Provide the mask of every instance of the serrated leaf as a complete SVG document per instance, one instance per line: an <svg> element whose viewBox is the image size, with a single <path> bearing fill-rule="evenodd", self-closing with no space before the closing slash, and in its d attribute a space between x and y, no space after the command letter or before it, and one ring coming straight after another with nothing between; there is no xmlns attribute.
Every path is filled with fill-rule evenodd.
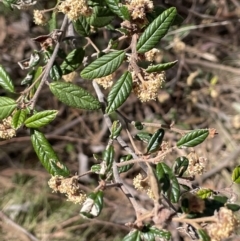
<svg viewBox="0 0 240 241"><path fill-rule="evenodd" d="M42 111L35 114L28 118L24 123L26 127L31 128L39 128L44 126L48 124L55 119L58 112L57 110L45 110L47 111Z"/></svg>
<svg viewBox="0 0 240 241"><path fill-rule="evenodd" d="M119 4L119 0L105 0L106 3L111 11L117 15L124 20L130 20L130 15L128 10L126 6L120 6Z"/></svg>
<svg viewBox="0 0 240 241"><path fill-rule="evenodd" d="M58 82L54 82L49 85L51 91L60 101L69 106L82 109L95 110L100 109L101 105L99 101L88 92L80 87L70 83Z"/></svg>
<svg viewBox="0 0 240 241"><path fill-rule="evenodd" d="M12 81L10 77L3 67L4 66L0 65L0 86L4 89L8 91L13 93L14 91L14 86Z"/></svg>
<svg viewBox="0 0 240 241"><path fill-rule="evenodd" d="M239 184L240 182L240 166L236 166L238 167L235 167L232 173L232 181Z"/></svg>
<svg viewBox="0 0 240 241"><path fill-rule="evenodd" d="M147 18L149 22L150 23L167 9L167 8L160 6L155 6L153 11L152 12L148 12L146 15ZM172 27L174 25L180 25L184 20L184 18L178 14L177 14L172 23Z"/></svg>
<svg viewBox="0 0 240 241"><path fill-rule="evenodd" d="M11 115L11 114L17 106L17 105L16 101L10 98L6 97L0 97L0 120L1 120Z"/></svg>
<svg viewBox="0 0 240 241"><path fill-rule="evenodd" d="M176 177L173 173L170 167L168 166L164 163L158 163L156 166L156 175L160 183L164 183L162 184L166 186L163 186L162 189L165 193L165 194L170 193L170 197L172 202L174 203L178 202L180 195L180 187Z"/></svg>
<svg viewBox="0 0 240 241"><path fill-rule="evenodd" d="M13 114L12 121L12 127L15 129L19 129L21 125L23 125L24 122L26 118L28 111L25 109L21 109L23 110L18 110Z"/></svg>
<svg viewBox="0 0 240 241"><path fill-rule="evenodd" d="M185 147L193 147L200 144L201 143L207 138L209 134L209 130L207 129L198 129L200 130L195 130L190 132L185 135L177 142L177 146L180 148Z"/></svg>
<svg viewBox="0 0 240 241"><path fill-rule="evenodd" d="M110 10L104 7L96 6L93 8L93 12L89 18L87 18L87 20L89 23L91 25L95 27L103 27L109 24L114 18L114 16Z"/></svg>
<svg viewBox="0 0 240 241"><path fill-rule="evenodd" d="M178 61L177 59L176 61L165 63L164 64L152 65L148 66L148 69L147 67L146 72L150 73L155 72L160 72L168 69L174 66Z"/></svg>
<svg viewBox="0 0 240 241"><path fill-rule="evenodd" d="M41 132L37 130L32 130L31 133L31 141L34 149L40 161L44 167L50 174L56 176L54 175L68 176L69 172L66 166L65 166L59 161L57 156L49 142ZM55 163L55 166L52 164ZM60 167L61 173L59 170ZM58 168L55 167L57 166Z"/></svg>
<svg viewBox="0 0 240 241"><path fill-rule="evenodd" d="M81 35L85 37L89 36L90 32L90 25L87 21L86 17L82 16L81 16L75 21L73 21L73 25L76 32Z"/></svg>
<svg viewBox="0 0 240 241"><path fill-rule="evenodd" d="M164 129L159 129L154 133L149 141L147 148L147 154L149 154L155 152L159 149L163 139L165 133Z"/></svg>
<svg viewBox="0 0 240 241"><path fill-rule="evenodd" d="M129 96L132 90L132 77L130 72L128 71L124 73L120 78L114 85L109 93L107 98L108 104L108 105L105 112L110 113L114 111L122 105L126 100Z"/></svg>
<svg viewBox="0 0 240 241"><path fill-rule="evenodd" d="M211 189L201 189L197 191L196 195L202 199L205 199L211 196L213 192Z"/></svg>
<svg viewBox="0 0 240 241"><path fill-rule="evenodd" d="M36 70L35 69L31 69L27 74L25 78L21 81L21 85L27 85L32 84L35 74Z"/></svg>
<svg viewBox="0 0 240 241"><path fill-rule="evenodd" d="M177 13L176 8L174 7L170 7L172 8L167 9L148 26L138 40L136 48L139 53L144 53L150 50L158 43L160 39L164 37L168 31Z"/></svg>
<svg viewBox="0 0 240 241"><path fill-rule="evenodd" d="M103 192L101 191L97 191L99 192L91 193L90 193L85 201L82 206L80 213L82 215L89 218L93 218L98 216L100 214L103 207Z"/></svg>
<svg viewBox="0 0 240 241"><path fill-rule="evenodd" d="M127 235L124 237L122 241L141 241L141 232L137 230L133 230L135 231L132 231Z"/></svg>
<svg viewBox="0 0 240 241"><path fill-rule="evenodd" d="M82 78L86 79L90 79L99 78L109 75L118 69L118 68L122 63L125 57L125 53L122 49L121 51L117 51L111 52L99 58L94 61L89 65L85 68L84 68L80 74Z"/></svg>
<svg viewBox="0 0 240 241"><path fill-rule="evenodd" d="M209 236L206 231L202 229L198 229L197 232L199 236L200 240L205 241L211 241L210 237Z"/></svg>
<svg viewBox="0 0 240 241"><path fill-rule="evenodd" d="M75 49L68 54L66 58L63 62L60 67L62 71L62 74L65 75L70 73L76 70L82 63L82 61L84 57L85 51L84 52L83 48L78 48L76 49Z"/></svg>

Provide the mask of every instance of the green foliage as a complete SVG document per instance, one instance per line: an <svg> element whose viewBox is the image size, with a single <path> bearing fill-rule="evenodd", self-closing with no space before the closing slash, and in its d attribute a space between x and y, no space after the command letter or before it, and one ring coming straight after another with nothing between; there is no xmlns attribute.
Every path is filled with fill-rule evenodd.
<svg viewBox="0 0 240 241"><path fill-rule="evenodd" d="M207 129L201 129L199 130L195 130L190 132L185 135L177 142L177 146L180 148L187 147L193 147L198 145L204 141L208 136L209 134L209 130Z"/></svg>
<svg viewBox="0 0 240 241"><path fill-rule="evenodd" d="M168 31L177 13L176 8L173 7L166 10L158 17L148 26L140 37L137 44L137 51L140 53L144 53L152 49L158 43L160 39L164 37Z"/></svg>
<svg viewBox="0 0 240 241"><path fill-rule="evenodd" d="M86 79L90 79L99 78L109 75L118 69L119 67L122 63L125 57L125 52L123 51L115 51L110 53L109 53L97 59L91 63L91 64L84 68L82 72L80 73L82 78Z"/></svg>
<svg viewBox="0 0 240 241"><path fill-rule="evenodd" d="M28 113L28 110L24 109L20 110L18 110L13 114L12 123L13 128L17 129L21 127L21 125L23 125Z"/></svg>
<svg viewBox="0 0 240 241"><path fill-rule="evenodd" d="M158 163L156 166L156 174L159 181L162 186L162 189L165 194L165 195L170 196L171 201L174 203L178 202L180 195L180 187L178 181L176 177L173 173L169 166L164 163Z"/></svg>
<svg viewBox="0 0 240 241"><path fill-rule="evenodd" d="M186 157L182 156L180 157L178 157L175 161L172 169L175 175L178 175L179 177L183 176L183 175L187 169L189 164L189 160Z"/></svg>
<svg viewBox="0 0 240 241"><path fill-rule="evenodd" d="M98 100L94 97L88 92L80 87L70 83L58 82L54 83L51 83L49 87L51 91L60 101L69 106L82 109L95 110L99 109L101 106Z"/></svg>
<svg viewBox="0 0 240 241"><path fill-rule="evenodd" d="M88 197L82 206L82 208L80 212L81 215L88 218L93 218L99 216L103 207L103 192L101 191L96 191L98 192L88 194Z"/></svg>
<svg viewBox="0 0 240 241"><path fill-rule="evenodd" d="M238 167L235 167L232 173L232 181L239 184L240 182L240 166L236 166Z"/></svg>
<svg viewBox="0 0 240 241"><path fill-rule="evenodd" d="M164 129L158 129L151 137L151 138L148 143L147 150L147 154L155 152L159 149L163 139L165 133Z"/></svg>
<svg viewBox="0 0 240 241"><path fill-rule="evenodd" d="M128 72L125 72L115 84L109 93L107 98L108 104L106 111L108 113L110 113L114 111L122 105L126 100L130 94L132 90L132 80L131 73L127 71Z"/></svg>
<svg viewBox="0 0 240 241"><path fill-rule="evenodd" d="M12 81L10 77L7 73L3 67L3 66L0 65L0 86L6 90L10 92L14 92L14 86Z"/></svg>
<svg viewBox="0 0 240 241"><path fill-rule="evenodd" d="M17 106L17 103L13 99L6 97L0 97L0 120L1 120L11 115L11 114Z"/></svg>
<svg viewBox="0 0 240 241"><path fill-rule="evenodd" d="M155 72L160 72L168 69L173 67L178 61L177 60L175 61L162 64L154 65L149 65L147 69L146 68L146 72L150 73Z"/></svg>
<svg viewBox="0 0 240 241"><path fill-rule="evenodd" d="M48 124L55 119L57 114L58 114L58 111L54 110L48 110L46 111L42 111L37 113L33 115L27 119L26 119L24 123L26 127L31 128L39 128L44 126Z"/></svg>
<svg viewBox="0 0 240 241"><path fill-rule="evenodd" d="M90 32L90 25L87 20L86 18L87 17L81 16L77 19L79 20L74 21L73 23L75 31L82 36L86 37L89 36Z"/></svg>
<svg viewBox="0 0 240 241"><path fill-rule="evenodd" d="M126 6L120 6L119 1L120 0L105 0L106 3L110 10L114 13L121 18L125 20L130 20L130 15Z"/></svg>
<svg viewBox="0 0 240 241"><path fill-rule="evenodd" d="M61 163L58 159L57 155L48 141L45 137L44 134L37 130L33 129L31 132L31 141L34 149L39 159L46 170L52 175L69 176L69 171L66 166Z"/></svg>
<svg viewBox="0 0 240 241"><path fill-rule="evenodd" d="M84 57L85 51L84 52L83 48L78 48L76 49L75 49L69 53L63 62L60 67L61 67L62 74L65 75L70 73L76 70L81 64Z"/></svg>

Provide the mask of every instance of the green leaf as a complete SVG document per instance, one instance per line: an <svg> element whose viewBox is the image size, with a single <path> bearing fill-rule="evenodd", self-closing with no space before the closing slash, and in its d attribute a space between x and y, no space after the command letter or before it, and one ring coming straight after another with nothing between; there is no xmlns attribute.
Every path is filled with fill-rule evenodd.
<svg viewBox="0 0 240 241"><path fill-rule="evenodd" d="M36 70L35 69L31 69L27 74L25 78L21 81L21 85L28 85L32 84L34 77L36 73Z"/></svg>
<svg viewBox="0 0 240 241"><path fill-rule="evenodd" d="M166 240L170 240L171 238L171 233L168 231L159 229L156 227L151 227L149 228L149 232L151 232L156 237L162 238Z"/></svg>
<svg viewBox="0 0 240 241"><path fill-rule="evenodd" d="M240 205L236 204L227 203L226 206L226 207L234 212L235 212L240 210Z"/></svg>
<svg viewBox="0 0 240 241"><path fill-rule="evenodd" d="M164 163L158 163L156 166L156 175L160 183L164 184L163 185L162 189L165 193L165 194L169 193L171 200L174 203L178 202L180 195L180 187L176 177L173 173L170 167L168 166Z"/></svg>
<svg viewBox="0 0 240 241"><path fill-rule="evenodd" d="M14 92L14 86L12 81L10 77L3 67L4 66L0 65L0 86L4 89L10 92Z"/></svg>
<svg viewBox="0 0 240 241"><path fill-rule="evenodd" d="M57 63L53 63L55 64L51 67L49 75L50 76L52 80L57 81L61 79L62 75L62 71L60 67Z"/></svg>
<svg viewBox="0 0 240 241"><path fill-rule="evenodd" d="M103 207L103 192L101 191L99 191L95 193L90 193L85 201L82 206L80 213L81 215L86 217L89 218L94 218L98 216L100 214Z"/></svg>
<svg viewBox="0 0 240 241"><path fill-rule="evenodd" d="M141 232L137 230L134 230L132 231L127 235L124 237L122 241L141 241Z"/></svg>
<svg viewBox="0 0 240 241"><path fill-rule="evenodd" d="M180 157L178 157L175 161L173 166L172 169L175 175L178 175L180 177L184 174L187 169L189 164L189 160L186 157L182 156Z"/></svg>
<svg viewBox="0 0 240 241"><path fill-rule="evenodd" d="M28 118L24 123L26 127L31 128L39 128L44 126L48 124L55 119L58 112L57 110L45 110L47 111L42 111L35 114Z"/></svg>
<svg viewBox="0 0 240 241"><path fill-rule="evenodd" d="M147 18L149 22L150 23L167 9L167 8L160 6L155 6L153 11L152 12L148 12L146 15ZM172 27L174 25L178 25L182 24L182 23L184 20L184 18L178 14L177 14L172 23Z"/></svg>
<svg viewBox="0 0 240 241"><path fill-rule="evenodd" d="M130 164L128 165L127 165L119 167L118 168L119 173L121 173L126 172L132 168L134 164ZM122 156L120 159L120 163L131 160L132 159L133 159L132 155L128 154L129 155Z"/></svg>
<svg viewBox="0 0 240 241"><path fill-rule="evenodd" d="M238 167L235 167L232 173L232 181L239 184L240 182L240 166L236 166Z"/></svg>
<svg viewBox="0 0 240 241"><path fill-rule="evenodd" d="M93 14L92 12L91 17L87 18L87 20L89 23L91 25L95 27L103 27L109 24L114 18L114 16L112 12L108 9L103 7L97 6L96 5L93 9Z"/></svg>
<svg viewBox="0 0 240 241"><path fill-rule="evenodd" d="M89 93L85 90L80 87L70 83L60 82L54 82L49 85L51 91L60 101L69 106L82 109L95 110L100 109L101 105L99 101Z"/></svg>
<svg viewBox="0 0 240 241"><path fill-rule="evenodd" d="M105 0L106 3L111 11L117 15L124 20L130 20L130 15L128 10L126 6L120 6L119 1L120 0Z"/></svg>
<svg viewBox="0 0 240 241"><path fill-rule="evenodd" d="M130 72L128 71L124 73L120 78L114 85L109 93L107 98L108 104L108 105L105 112L110 113L114 111L122 105L126 100L130 94L132 90L132 77Z"/></svg>
<svg viewBox="0 0 240 241"><path fill-rule="evenodd" d="M200 240L205 241L211 241L210 237L209 236L206 231L202 229L198 229L197 232L199 236Z"/></svg>
<svg viewBox="0 0 240 241"><path fill-rule="evenodd" d="M106 162L107 170L108 171L110 171L111 170L114 158L114 148L111 144L110 146L108 146L106 150L103 153L103 161Z"/></svg>
<svg viewBox="0 0 240 241"><path fill-rule="evenodd" d="M122 49L121 51L117 51L111 52L99 58L94 61L89 65L85 68L84 68L80 74L82 78L86 79L90 79L99 78L109 75L118 69L118 68L122 63L125 57L125 53Z"/></svg>
<svg viewBox="0 0 240 241"><path fill-rule="evenodd" d="M111 128L111 134L109 138L113 140L113 139L117 139L117 138L120 134L122 129L122 125L120 121L118 120L116 121L114 121Z"/></svg>
<svg viewBox="0 0 240 241"><path fill-rule="evenodd" d="M135 139L140 140L146 143L150 143L149 142L153 135L147 132L141 132L135 135Z"/></svg>
<svg viewBox="0 0 240 241"><path fill-rule="evenodd" d="M134 126L137 130L141 130L145 127L144 126L141 122L137 121L134 122Z"/></svg>
<svg viewBox="0 0 240 241"><path fill-rule="evenodd" d="M145 30L138 40L136 48L139 53L144 53L150 50L158 43L160 39L164 37L168 31L177 13L176 9L175 7L171 7L165 11L150 24Z"/></svg>
<svg viewBox="0 0 240 241"><path fill-rule="evenodd" d="M25 109L21 109L23 110L18 110L13 114L12 121L12 125L14 129L19 129L21 125L23 125L24 122L26 118L28 111Z"/></svg>
<svg viewBox="0 0 240 241"><path fill-rule="evenodd" d="M213 193L214 192L210 189L201 189L197 191L196 195L202 199L205 199L210 197Z"/></svg>
<svg viewBox="0 0 240 241"><path fill-rule="evenodd" d="M69 171L66 166L65 166L59 161L57 156L52 147L45 137L40 131L36 130L32 130L31 133L31 141L34 149L40 161L46 170L52 175L70 176L69 175Z"/></svg>
<svg viewBox="0 0 240 241"><path fill-rule="evenodd" d="M149 141L147 148L147 154L149 154L157 151L158 150L159 150L161 144L165 133L164 130L165 129L159 129L154 133Z"/></svg>
<svg viewBox="0 0 240 241"><path fill-rule="evenodd" d="M63 62L60 67L61 67L62 73L64 75L68 74L76 70L82 63L84 57L85 51L84 52L83 48L79 48L75 49L68 54L66 58Z"/></svg>
<svg viewBox="0 0 240 241"><path fill-rule="evenodd" d="M200 144L201 143L207 138L209 134L209 130L207 129L198 129L200 130L195 130L190 132L185 135L177 142L177 146L180 148L185 147L193 147Z"/></svg>
<svg viewBox="0 0 240 241"><path fill-rule="evenodd" d="M150 73L155 72L160 72L168 69L174 66L178 61L177 59L176 61L165 63L164 64L152 65L148 66L148 69L147 67L146 72Z"/></svg>
<svg viewBox="0 0 240 241"><path fill-rule="evenodd" d="M53 30L57 29L57 14L58 12L57 11L53 11L50 19L48 22L48 26L49 32L52 32Z"/></svg>
<svg viewBox="0 0 240 241"><path fill-rule="evenodd" d="M89 36L90 32L90 25L87 21L86 17L82 16L81 16L75 21L73 21L73 25L76 32L81 35L85 37Z"/></svg>
<svg viewBox="0 0 240 241"><path fill-rule="evenodd" d="M0 120L1 120L11 115L11 114L17 106L17 105L16 101L10 98L6 97L0 97Z"/></svg>

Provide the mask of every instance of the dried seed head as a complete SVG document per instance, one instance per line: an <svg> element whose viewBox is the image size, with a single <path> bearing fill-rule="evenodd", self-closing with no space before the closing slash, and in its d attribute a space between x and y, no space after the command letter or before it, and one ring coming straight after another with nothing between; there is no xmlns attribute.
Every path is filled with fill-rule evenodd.
<svg viewBox="0 0 240 241"><path fill-rule="evenodd" d="M210 224L207 228L207 231L210 236L212 241L221 241L222 239L227 238L233 233L237 226L239 226L239 221L235 216L232 211L224 207L221 207L219 211L215 213L215 216L218 222Z"/></svg>
<svg viewBox="0 0 240 241"><path fill-rule="evenodd" d="M126 0L126 5L130 13L133 20L138 19L146 20L146 13L152 11L154 6L153 7L153 2L150 0Z"/></svg>
<svg viewBox="0 0 240 241"><path fill-rule="evenodd" d="M16 136L16 132L15 128L12 127L12 117L10 116L6 118L1 121L0 122L0 138L5 139L10 139L15 136Z"/></svg>
<svg viewBox="0 0 240 241"><path fill-rule="evenodd" d="M104 89L106 89L112 86L113 82L112 80L113 78L113 74L110 74L110 75L100 78L93 79L100 85L103 86Z"/></svg>
<svg viewBox="0 0 240 241"><path fill-rule="evenodd" d="M62 12L67 15L70 20L77 20L81 15L84 16L89 16L92 14L92 10L88 5L86 0L66 0L62 2L61 2L57 9L61 12Z"/></svg>
<svg viewBox="0 0 240 241"><path fill-rule="evenodd" d="M52 191L54 192L58 192L66 194L67 198L68 201L72 201L72 202L81 204L85 201L86 197L86 194L82 191L78 182L78 179L75 177L70 178L66 178L59 176L52 176L52 177L48 182L49 187L54 190Z"/></svg>
<svg viewBox="0 0 240 241"><path fill-rule="evenodd" d="M148 73L145 71L143 71L142 74L144 81L139 80L137 75L133 72L132 74L133 82L133 91L142 102L146 102L152 100L156 100L159 88L161 88L163 83L164 81L165 83L165 72L156 73L158 72L152 73Z"/></svg>
<svg viewBox="0 0 240 241"><path fill-rule="evenodd" d="M42 11L38 10L34 10L33 13L33 15L34 21L36 25L40 25L43 26L47 24L47 20L45 16Z"/></svg>
<svg viewBox="0 0 240 241"><path fill-rule="evenodd" d="M189 174L193 176L196 175L202 175L205 169L206 164L207 160L205 157L199 157L195 152L191 152L187 157L189 159L189 163L188 170Z"/></svg>

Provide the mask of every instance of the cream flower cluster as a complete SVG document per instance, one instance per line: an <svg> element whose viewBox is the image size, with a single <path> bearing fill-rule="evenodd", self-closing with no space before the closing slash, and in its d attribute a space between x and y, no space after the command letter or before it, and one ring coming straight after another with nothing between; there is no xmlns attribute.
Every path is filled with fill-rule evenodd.
<svg viewBox="0 0 240 241"><path fill-rule="evenodd" d="M86 199L86 195L80 188L80 186L76 177L69 178L65 178L60 176L52 176L52 177L48 182L49 187L54 190L52 191L55 192L59 192L67 195L68 201L73 201L71 202L82 204Z"/></svg>
<svg viewBox="0 0 240 241"><path fill-rule="evenodd" d="M158 72L152 73L147 73L144 69L142 73L141 73L144 80L144 81L139 80L139 79L135 72L132 73L133 85L133 91L142 102L146 102L152 100L156 100L158 93L159 88L161 88L166 79L165 72L156 73Z"/></svg>
<svg viewBox="0 0 240 241"><path fill-rule="evenodd" d="M62 12L67 15L70 20L77 20L81 15L84 16L90 16L92 12L92 9L88 6L87 1L88 0L66 0L62 2L61 2L57 9L61 12Z"/></svg>
<svg viewBox="0 0 240 241"><path fill-rule="evenodd" d="M16 136L16 131L12 126L12 117L10 116L6 118L1 121L0 122L0 138L5 139L10 139L15 136Z"/></svg>
<svg viewBox="0 0 240 241"><path fill-rule="evenodd" d="M207 229L208 233L210 236L212 241L220 241L226 238L229 238L230 235L233 234L234 231L239 224L239 222L235 216L234 215L232 211L224 207L223 207L221 208L220 208L219 212L215 214L216 219L217 217L217 222L215 223L210 224Z"/></svg>
<svg viewBox="0 0 240 241"><path fill-rule="evenodd" d="M143 19L143 21L146 17L146 13L148 12L151 12L153 9L154 8L153 3L151 0L126 0L126 5L130 13L133 20L138 19Z"/></svg>

